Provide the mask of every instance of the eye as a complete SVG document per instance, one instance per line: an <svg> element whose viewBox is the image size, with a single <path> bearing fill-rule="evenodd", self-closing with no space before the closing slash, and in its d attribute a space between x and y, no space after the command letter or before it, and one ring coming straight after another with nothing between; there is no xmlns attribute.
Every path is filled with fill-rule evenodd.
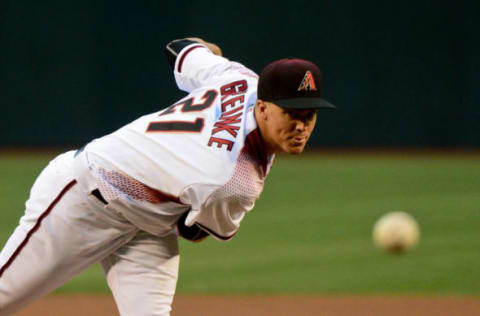
<svg viewBox="0 0 480 316"><path fill-rule="evenodd" d="M315 118L316 111L308 113L307 118L307 120L313 120L314 116Z"/></svg>
<svg viewBox="0 0 480 316"><path fill-rule="evenodd" d="M294 112L292 111L290 111L284 110L283 113L284 116L286 116L291 119L295 119L296 116Z"/></svg>
<svg viewBox="0 0 480 316"><path fill-rule="evenodd" d="M289 117L290 119L295 120L299 120L304 121L304 122L313 120L315 116L316 112L317 111L312 111L304 112L292 110L291 111L285 110L284 109L283 114Z"/></svg>

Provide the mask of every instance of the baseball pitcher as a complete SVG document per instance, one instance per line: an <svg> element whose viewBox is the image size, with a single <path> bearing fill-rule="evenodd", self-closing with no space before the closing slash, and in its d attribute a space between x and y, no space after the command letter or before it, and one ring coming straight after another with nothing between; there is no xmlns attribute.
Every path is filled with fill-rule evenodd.
<svg viewBox="0 0 480 316"><path fill-rule="evenodd" d="M179 261L178 236L197 242L208 237L227 241L236 234L245 215L252 210L262 190L276 153L301 154L315 124L317 109L335 107L321 98L321 73L316 65L304 60L292 58L279 60L267 65L259 76L241 64L224 58L219 47L198 38L188 38L170 42L166 47L166 54L179 88L187 92L187 96L161 111L143 116L110 134L94 140L79 150L66 152L53 159L41 173L32 187L24 215L0 254L0 316L9 315L60 286L93 264L100 263L121 315L169 315L177 281Z"/></svg>

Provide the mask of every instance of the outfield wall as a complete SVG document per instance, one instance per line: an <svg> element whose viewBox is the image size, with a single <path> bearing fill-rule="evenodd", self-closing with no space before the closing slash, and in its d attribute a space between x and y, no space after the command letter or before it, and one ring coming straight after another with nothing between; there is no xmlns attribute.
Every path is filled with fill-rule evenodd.
<svg viewBox="0 0 480 316"><path fill-rule="evenodd" d="M47 145L80 144L114 130L138 116L167 106L184 94L177 90L163 54L163 47L169 40L190 35L198 36L219 43L227 57L248 65L258 73L268 61L291 55L316 61L325 72L324 86L326 98L339 107L338 112L320 114L317 131L313 137L313 145L344 146L440 146L479 147L480 143L480 59L480 42L476 39L479 23L480 1L404 1L400 2L339 0L333 1L259 2L187 1L50 1L16 0L0 1L0 145Z"/></svg>

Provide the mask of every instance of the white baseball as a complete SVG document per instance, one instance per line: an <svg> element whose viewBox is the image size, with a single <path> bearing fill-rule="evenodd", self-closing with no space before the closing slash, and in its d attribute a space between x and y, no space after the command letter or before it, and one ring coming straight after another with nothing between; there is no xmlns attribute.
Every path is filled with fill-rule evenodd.
<svg viewBox="0 0 480 316"><path fill-rule="evenodd" d="M419 226L416 220L410 214L400 211L393 211L385 214L378 219L375 224L373 230L373 240L376 246L390 253L403 253L415 246L418 243L420 234Z"/></svg>

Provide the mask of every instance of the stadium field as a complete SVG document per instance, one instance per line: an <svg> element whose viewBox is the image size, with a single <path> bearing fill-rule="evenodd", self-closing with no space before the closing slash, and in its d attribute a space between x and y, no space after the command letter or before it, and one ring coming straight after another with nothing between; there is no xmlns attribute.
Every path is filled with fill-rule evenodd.
<svg viewBox="0 0 480 316"><path fill-rule="evenodd" d="M247 215L238 234L229 242L219 242L212 239L199 244L181 241L181 265L177 291L180 298L229 296L236 298L252 295L258 300L263 297L336 298L366 296L372 298L391 296L396 297L433 297L458 298L464 308L480 307L480 271L477 264L480 260L479 244L480 238L480 153L438 152L397 152L311 152L295 159L285 156L279 156L266 182L264 193L253 211ZM0 241L2 245L16 226L32 183L41 170L56 153L50 152L0 152L0 196L1 202ZM417 218L421 229L421 240L417 247L405 255L388 255L375 248L371 240L371 230L376 219L384 213L401 209ZM94 266L55 292L54 297L78 297L79 293L101 295L109 293L100 267Z"/></svg>

